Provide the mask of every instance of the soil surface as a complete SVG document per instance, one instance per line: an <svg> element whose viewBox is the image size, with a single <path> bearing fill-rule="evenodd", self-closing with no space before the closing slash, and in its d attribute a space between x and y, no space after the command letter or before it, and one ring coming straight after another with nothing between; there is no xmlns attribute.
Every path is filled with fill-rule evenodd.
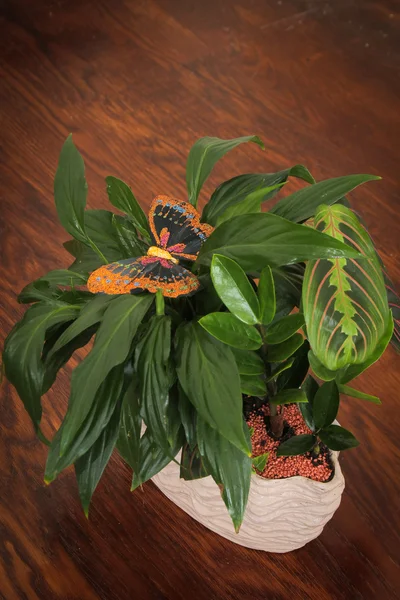
<svg viewBox="0 0 400 600"><path fill-rule="evenodd" d="M253 458L268 452L269 456L263 472L256 470L260 476L270 479L280 479L300 475L316 481L326 482L332 479L334 473L334 469L329 450L324 444L320 444L320 451L318 456L311 452L296 456L287 456L277 457L276 452L278 447L281 442L285 441L294 435L307 434L312 433L305 423L297 405L293 404L284 407L284 433L282 438L279 442L273 438L269 430L269 406L254 407L246 416L247 424L255 430L252 436L252 442Z"/></svg>

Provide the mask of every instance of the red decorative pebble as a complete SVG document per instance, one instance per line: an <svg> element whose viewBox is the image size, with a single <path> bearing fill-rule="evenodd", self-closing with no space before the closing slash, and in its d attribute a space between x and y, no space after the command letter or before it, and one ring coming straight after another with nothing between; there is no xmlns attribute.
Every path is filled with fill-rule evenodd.
<svg viewBox="0 0 400 600"><path fill-rule="evenodd" d="M322 464L313 464L312 460L314 457L309 453L296 456L278 457L276 454L279 442L270 437L267 431L264 419L269 413L269 407L265 406L256 412L251 413L247 421L248 425L254 429L252 437L252 444L253 458L268 452L269 456L265 469L261 472L257 471L260 476L270 479L278 479L296 476L304 476L316 481L324 482L330 479L332 475L332 467L329 463L326 455L322 454L318 455L318 461ZM285 406L284 413L284 420L294 431L296 435L313 433L306 425L296 404Z"/></svg>

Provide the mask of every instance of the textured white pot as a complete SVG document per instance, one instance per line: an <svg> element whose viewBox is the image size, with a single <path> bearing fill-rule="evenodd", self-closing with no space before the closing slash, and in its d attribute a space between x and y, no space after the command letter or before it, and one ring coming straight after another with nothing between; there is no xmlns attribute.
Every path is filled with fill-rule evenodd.
<svg viewBox="0 0 400 600"><path fill-rule="evenodd" d="M250 548L272 552L283 553L300 548L320 534L324 526L332 517L340 503L345 483L338 460L338 452L333 452L333 461L335 469L334 479L327 483L320 483L300 476L279 480L268 480L257 475L252 476L248 503L243 523L240 532L236 534L226 508L221 498L219 489L210 476L199 480L186 481L179 478L179 466L172 462L157 475L151 479L161 491L179 507L195 519L216 533L238 544Z"/></svg>

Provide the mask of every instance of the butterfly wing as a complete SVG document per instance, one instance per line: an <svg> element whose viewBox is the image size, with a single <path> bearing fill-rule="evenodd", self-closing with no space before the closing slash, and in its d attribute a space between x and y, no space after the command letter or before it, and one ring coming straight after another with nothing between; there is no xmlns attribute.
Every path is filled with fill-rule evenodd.
<svg viewBox="0 0 400 600"><path fill-rule="evenodd" d="M162 248L164 248L177 257L195 260L202 245L207 238L213 231L213 227L206 224L200 223L200 215L191 204L171 198L167 196L159 195L154 200L151 205L149 215L149 221L154 244Z"/></svg>
<svg viewBox="0 0 400 600"><path fill-rule="evenodd" d="M168 260L145 256L134 259L121 260L101 267L92 273L89 278L87 284L89 291L96 293L102 292L108 294L140 293L146 290L155 294L159 288L164 296L174 298L193 294L200 287L200 283L195 275L183 267Z"/></svg>

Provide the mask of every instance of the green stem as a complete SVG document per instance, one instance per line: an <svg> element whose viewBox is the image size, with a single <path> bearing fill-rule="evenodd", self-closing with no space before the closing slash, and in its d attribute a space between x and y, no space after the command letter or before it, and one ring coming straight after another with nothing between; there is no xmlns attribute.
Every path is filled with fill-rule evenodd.
<svg viewBox="0 0 400 600"><path fill-rule="evenodd" d="M87 236L87 241L90 246L94 252L96 252L103 262L104 264L108 264L108 262L109 262L101 251L93 241L88 237Z"/></svg>
<svg viewBox="0 0 400 600"><path fill-rule="evenodd" d="M164 296L162 295L162 291L159 289L156 293L156 315L159 316L163 316L165 313L165 305Z"/></svg>

